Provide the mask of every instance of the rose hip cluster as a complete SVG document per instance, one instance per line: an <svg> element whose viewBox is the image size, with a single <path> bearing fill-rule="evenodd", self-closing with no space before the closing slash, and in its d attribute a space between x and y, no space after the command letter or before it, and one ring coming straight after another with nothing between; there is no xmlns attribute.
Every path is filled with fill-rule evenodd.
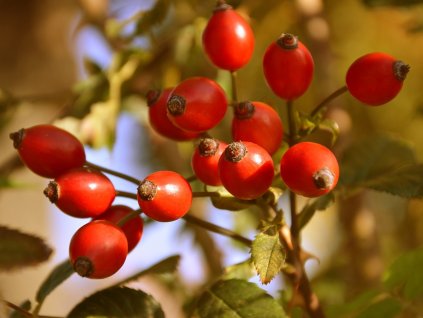
<svg viewBox="0 0 423 318"><path fill-rule="evenodd" d="M135 211L129 207L113 204L117 192L112 183L105 175L86 163L83 145L73 136L67 132L51 125L37 125L11 134L15 147L25 165L35 173L43 177L55 179L47 185L44 194L63 212L73 217L93 219L75 233L70 242L70 258L76 272L85 277L102 278L112 275L124 264L128 252L132 250L140 240L143 232L143 223L140 212L159 222L174 221L184 216L190 209L193 196L191 186L184 177L174 171L156 171L140 181L135 197L138 201L140 210ZM218 187L222 186L237 199L252 200L260 197L272 186L275 171L274 162L277 150L282 146L284 135L282 120L273 107L261 101L228 101L224 90L213 80L203 77L191 77L180 82L177 86L148 92L147 97L150 124L157 133L176 141L196 140L191 162L192 169L197 179L206 185ZM304 141L291 134L289 147L280 160L280 176L289 190L304 197L317 197L332 191L337 183L339 175L338 161L332 151L320 144ZM263 57L264 80L275 95L290 103L304 94L311 84L314 70L314 61L308 49L293 34L283 33L279 38L268 46ZM205 53L213 65L233 73L247 64L252 56L254 48L254 35L247 21L230 6L223 1L219 1L203 33L203 45ZM353 97L368 105L381 105L393 99L399 92L409 68L406 64L384 53L371 53L357 59L348 69L346 77L346 88ZM233 111L231 130L232 140L228 143L211 137L207 132L218 125L226 115L230 103Z"/></svg>

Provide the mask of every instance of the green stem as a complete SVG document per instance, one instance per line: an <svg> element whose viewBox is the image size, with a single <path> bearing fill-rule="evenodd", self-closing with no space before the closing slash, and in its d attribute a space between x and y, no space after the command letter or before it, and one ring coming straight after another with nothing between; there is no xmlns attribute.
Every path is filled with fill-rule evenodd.
<svg viewBox="0 0 423 318"><path fill-rule="evenodd" d="M127 222L133 218L136 217L142 213L143 212L139 209L131 212L126 215L119 220L116 225L119 227L120 227L124 226L126 222Z"/></svg>
<svg viewBox="0 0 423 318"><path fill-rule="evenodd" d="M95 169L108 174L113 175L120 178L135 184L138 185L139 185L140 182L141 181L131 176L112 170L95 164L87 161L85 162L85 166Z"/></svg>
<svg viewBox="0 0 423 318"><path fill-rule="evenodd" d="M319 104L317 105L311 113L311 117L313 117L318 114L320 110L337 97L348 91L348 89L346 86L342 86L331 94L326 98Z"/></svg>
<svg viewBox="0 0 423 318"><path fill-rule="evenodd" d="M137 196L138 195L131 192L128 192L124 191L116 190L116 196L128 198L136 200L138 199Z"/></svg>
<svg viewBox="0 0 423 318"><path fill-rule="evenodd" d="M236 73L235 71L231 71L230 73L231 77L231 84L232 98L232 102L235 106L238 102L238 95L236 81Z"/></svg>
<svg viewBox="0 0 423 318"><path fill-rule="evenodd" d="M253 242L249 239L244 237L228 229L219 226L214 224L200 219L196 217L191 214L186 214L183 218L186 222L199 226L209 231L229 237L243 244L248 247L251 247L252 243Z"/></svg>

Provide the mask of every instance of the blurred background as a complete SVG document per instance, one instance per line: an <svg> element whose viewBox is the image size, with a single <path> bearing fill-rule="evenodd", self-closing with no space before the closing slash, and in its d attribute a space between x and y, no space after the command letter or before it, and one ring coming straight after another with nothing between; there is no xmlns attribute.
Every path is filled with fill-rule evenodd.
<svg viewBox="0 0 423 318"><path fill-rule="evenodd" d="M41 192L48 182L22 167L8 136L10 132L41 123L54 123L76 134L85 144L89 161L141 178L158 169L169 169L191 176L190 160L193 142L176 143L158 135L149 127L145 94L149 89L171 87L190 76L199 75L216 79L230 95L230 75L212 66L202 52L201 33L215 5L215 1L183 0L119 0L42 0L0 1L0 224L42 237L55 250L49 261L35 267L0 273L0 295L17 305L27 299L33 300L38 287L53 267L67 257L69 239L85 221L70 218L53 207ZM237 74L239 100L260 100L276 107L284 106L265 84L261 66L261 58L267 46L285 32L295 33L313 54L316 70L310 90L296 102L298 109L307 113L329 94L344 85L346 70L356 58L370 52L385 51L412 66L399 97L382 107L366 107L346 94L331 103L327 116L339 124L339 137L334 147L339 157L353 141L381 132L406 140L414 149L418 160L423 158L423 62L423 5L416 1L327 0L227 1L249 20L257 39L252 61ZM320 258L306 263L317 292L326 304L337 303L379 283L386 266L401 252L421 245L423 238L423 206L420 200L409 201L369 190L337 201L336 205L316 216L304 231L304 249ZM101 281L94 281L72 276L48 298L41 313L63 316L81 300L93 292L174 254L182 255L177 282L148 276L133 285L153 295L161 303L166 314L173 318L183 317L183 298L202 288L204 283L220 275L224 267L246 260L250 252L226 238L204 231L181 220L171 223L146 225L141 243L129 256L126 264L115 276ZM195 199L192 212L203 218L240 232L252 239L257 225L254 211L227 212L213 208L207 199ZM137 65L121 88L122 103L111 127L105 126L96 110L107 105L108 91L107 72L117 64L121 65L136 56ZM231 115L229 111L223 122L210 133L229 142ZM276 280L263 287L276 296L283 282ZM311 137L329 146L332 135L322 132ZM129 184L113 178L118 190L137 191ZM137 202L120 198L116 201L137 208Z"/></svg>

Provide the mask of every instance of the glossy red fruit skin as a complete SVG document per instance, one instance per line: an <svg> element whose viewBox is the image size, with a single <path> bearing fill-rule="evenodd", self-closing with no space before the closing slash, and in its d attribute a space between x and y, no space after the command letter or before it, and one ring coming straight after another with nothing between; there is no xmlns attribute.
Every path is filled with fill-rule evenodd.
<svg viewBox="0 0 423 318"><path fill-rule="evenodd" d="M99 279L108 277L114 274L121 268L125 261L128 253L128 245L125 234L121 229L111 222L102 220L96 220L88 223L77 230L70 241L69 252L70 260L76 272L81 276L94 279Z"/></svg>
<svg viewBox="0 0 423 318"><path fill-rule="evenodd" d="M403 85L403 81L409 69L408 65L404 64L388 54L376 52L367 54L354 61L349 68L346 75L346 84L350 94L363 103L372 106L376 106L384 104L393 99L400 91ZM395 71L395 63L399 63L403 66L396 64L401 68Z"/></svg>
<svg viewBox="0 0 423 318"><path fill-rule="evenodd" d="M255 101L253 102L244 102L235 106L234 116L232 122L232 138L236 141L247 141L255 143L263 147L272 156L280 147L283 137L283 127L281 119L276 111L270 106L261 102Z"/></svg>
<svg viewBox="0 0 423 318"><path fill-rule="evenodd" d="M320 144L312 142L300 142L287 150L283 156L280 163L281 177L289 189L297 194L307 197L317 197L328 193L336 186L339 176L339 168L337 160L334 154L327 148ZM329 177L329 181L324 187L316 185L315 176L320 171L325 172L324 176Z"/></svg>
<svg viewBox="0 0 423 318"><path fill-rule="evenodd" d="M171 92L172 92L173 88L167 88L161 92L152 90L147 93L148 112L149 116L149 121L152 127L156 132L165 137L177 141L185 141L194 139L198 137L199 133L185 131L175 126L169 119L167 115L167 109L166 105Z"/></svg>
<svg viewBox="0 0 423 318"><path fill-rule="evenodd" d="M223 118L227 110L227 101L224 90L213 80L203 77L192 77L183 81L175 87L170 96L167 105L167 111L168 117L172 123L183 130L200 133L208 130L216 126Z"/></svg>
<svg viewBox="0 0 423 318"><path fill-rule="evenodd" d="M220 157L227 145L225 142L221 141L215 140L218 144L216 152L209 154L201 154L200 146L204 139L202 139L192 155L191 164L192 169L197 178L202 182L207 185L214 186L218 186L222 185L219 175L218 168L218 164Z"/></svg>
<svg viewBox="0 0 423 318"><path fill-rule="evenodd" d="M233 162L227 159L225 153L220 157L219 164L219 173L222 183L226 190L239 199L250 200L257 198L266 192L271 185L274 175L274 165L271 157L265 149L254 143L244 141L242 142L234 142L228 145L225 152L234 144L239 143L243 144L246 148L246 154L242 159L236 162Z"/></svg>
<svg viewBox="0 0 423 318"><path fill-rule="evenodd" d="M151 218L157 221L164 222L168 222L176 220L182 217L187 213L191 206L192 200L192 190L190 185L182 176L175 172L171 171L158 171L149 175L142 181L140 183L137 194L139 206L144 213ZM146 190L142 190L144 184L148 185L150 188ZM152 187L156 187L154 191L150 191ZM149 192L148 198L145 197L147 192ZM144 195L142 191L146 191Z"/></svg>
<svg viewBox="0 0 423 318"><path fill-rule="evenodd" d="M230 6L226 4L221 4L216 7L212 16L209 20L203 33L202 40L204 51L212 63L219 68L231 71L236 71L248 63L253 53L255 40L253 32L250 26L245 19Z"/></svg>
<svg viewBox="0 0 423 318"><path fill-rule="evenodd" d="M263 69L265 78L268 85L275 94L281 98L290 101L294 100L304 94L310 85L313 77L314 69L314 62L311 54L307 48L293 35L285 33L279 39L268 46L263 57ZM286 49L282 43L290 43L295 40L298 46Z"/></svg>
<svg viewBox="0 0 423 318"><path fill-rule="evenodd" d="M44 191L45 195L62 211L67 214L74 217L81 218L95 217L106 211L111 205L116 195L116 192L113 184L105 175L97 171L86 168L77 168L69 171L61 175L51 182Z"/></svg>
<svg viewBox="0 0 423 318"><path fill-rule="evenodd" d="M10 138L14 140L14 145L17 150L22 161L31 171L43 177L50 178L54 178L67 171L73 168L82 167L85 162L85 151L81 142L74 136L68 132L60 128L50 125L38 125L22 129L20 131L10 134Z"/></svg>
<svg viewBox="0 0 423 318"><path fill-rule="evenodd" d="M121 227L127 239L128 243L128 253L134 249L141 239L143 232L143 219L138 215L126 221L124 225ZM126 216L134 211L132 208L122 205L113 205L103 213L96 217L94 220L104 220L112 222L114 224L118 225L118 222Z"/></svg>

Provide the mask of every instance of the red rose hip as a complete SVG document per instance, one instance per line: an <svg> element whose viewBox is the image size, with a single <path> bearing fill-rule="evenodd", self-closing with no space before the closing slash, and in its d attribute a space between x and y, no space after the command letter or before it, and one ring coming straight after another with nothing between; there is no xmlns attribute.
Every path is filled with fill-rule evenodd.
<svg viewBox="0 0 423 318"><path fill-rule="evenodd" d="M231 142L226 148L219 161L219 173L223 186L234 196L240 199L249 200L257 198L266 192L271 185L274 175L274 167L272 159L268 152L260 146L254 143L248 142Z"/></svg>
<svg viewBox="0 0 423 318"><path fill-rule="evenodd" d="M175 87L171 94L167 103L167 110L168 116L171 122L178 127L184 130L194 132L204 132L216 126L223 118L227 109L227 101L224 90L214 81L204 77L193 77L185 80Z"/></svg>
<svg viewBox="0 0 423 318"><path fill-rule="evenodd" d="M363 103L372 106L376 106L384 104L393 99L400 91L407 74L410 69L408 65L385 53L380 53L376 52L367 54L354 61L347 71L346 78L346 84L350 94Z"/></svg>
<svg viewBox="0 0 423 318"><path fill-rule="evenodd" d="M116 195L115 189L111 181L104 175L97 171L86 168L79 168L68 171L49 183L44 192L51 202L55 204L61 210L68 215L80 218L96 217L106 211L111 205Z"/></svg>
<svg viewBox="0 0 423 318"><path fill-rule="evenodd" d="M82 167L85 162L85 151L81 142L74 136L68 132L52 125L38 125L27 128L24 128L16 132L10 134L10 138L13 140L14 146L17 150L22 161L31 171L43 177L50 178L54 178L67 171L73 168Z"/></svg>
<svg viewBox="0 0 423 318"><path fill-rule="evenodd" d="M326 147L317 143L309 142L300 142L287 150L283 156L280 163L281 177L290 190L300 195L307 197L317 197L328 193L336 186L339 176L339 168L337 160L334 154Z"/></svg>
<svg viewBox="0 0 423 318"><path fill-rule="evenodd" d="M235 71L249 62L254 50L254 35L250 26L244 18L229 5L225 3L218 3L211 18L209 20L203 33L202 40L204 51L213 64L219 68L231 71Z"/></svg>
<svg viewBox="0 0 423 318"><path fill-rule="evenodd" d="M220 157L227 145L226 143L217 140L213 138L204 138L200 140L200 141L193 154L191 161L191 166L197 178L202 182L208 185L214 186L218 186L222 184L219 176L218 169L218 164Z"/></svg>
<svg viewBox="0 0 423 318"><path fill-rule="evenodd" d="M134 249L141 239L143 232L143 220L140 215L136 215L126 221L121 227L127 239L128 243L128 253ZM112 222L114 224L118 225L119 221L126 217L135 211L129 207L122 205L114 205L107 210L103 213L95 218L94 220L104 220Z"/></svg>
<svg viewBox="0 0 423 318"><path fill-rule="evenodd" d="M176 220L182 217L187 213L191 206L192 200L192 192L191 187L187 181L182 176L175 172L171 171L158 171L149 175L143 180L140 183L137 193L138 202L140 207L145 214L156 221L167 222Z"/></svg>
<svg viewBox="0 0 423 318"><path fill-rule="evenodd" d="M263 69L265 78L268 85L276 95L283 99L290 101L299 97L305 93L312 81L314 70L314 61L309 51L296 36L288 33L283 33L279 39L268 46L263 58Z"/></svg>
<svg viewBox="0 0 423 318"><path fill-rule="evenodd" d="M251 102L247 101L237 104L234 108L234 116L232 122L232 138L236 141L249 141L258 144L266 150L272 155L277 151L281 144L283 137L283 129L282 122L277 112L270 106L261 102Z"/></svg>
<svg viewBox="0 0 423 318"><path fill-rule="evenodd" d="M172 92L173 88L167 88L161 92L158 90L150 90L147 94L147 101L148 107L149 121L152 127L156 132L165 137L178 141L182 141L191 140L198 137L199 133L185 131L175 126L169 119L167 115L167 109L166 105L171 92Z"/></svg>
<svg viewBox="0 0 423 318"><path fill-rule="evenodd" d="M114 224L108 221L98 220L89 223L81 227L72 237L69 248L69 256L74 269L80 276L90 278L97 279L109 277L118 271L122 266L126 259L128 251L128 244L124 232Z"/></svg>

